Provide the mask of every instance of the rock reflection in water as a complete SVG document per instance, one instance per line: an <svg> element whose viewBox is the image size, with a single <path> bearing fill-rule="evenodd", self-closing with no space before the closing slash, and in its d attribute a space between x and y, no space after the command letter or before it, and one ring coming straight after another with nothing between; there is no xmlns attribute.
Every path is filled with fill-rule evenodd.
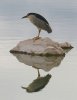
<svg viewBox="0 0 77 100"><path fill-rule="evenodd" d="M42 56L35 56L23 54L17 53L13 53L13 54L18 60L20 62L33 67L37 69L38 71L38 77L26 87L21 87L24 89L28 92L30 93L39 91L45 87L49 81L51 77L51 75L49 74L46 75L41 77L40 74L39 69L41 69L45 71L50 71L51 69L60 65L62 60L63 60L64 56L48 56L50 57ZM66 54L70 49L69 48L69 50L65 50Z"/></svg>
<svg viewBox="0 0 77 100"><path fill-rule="evenodd" d="M43 69L45 71L49 71L54 67L58 66L61 62L64 57L65 56L56 56L48 57L42 56L44 57L38 56L34 56L22 54L17 54L15 53L12 55L16 56L16 57L18 60L20 62L33 67L37 69L38 71L38 77L26 87L21 87L24 89L28 92L30 93L39 91L45 87L48 83L51 77L51 76L52 75L48 74L44 76L40 76L40 74L39 69Z"/></svg>
<svg viewBox="0 0 77 100"><path fill-rule="evenodd" d="M49 57L43 56L44 57L38 56L34 56L22 54L17 54L15 53L12 55L16 56L16 57L18 60L20 62L33 67L39 69L43 69L45 71L49 71L53 68L59 66L64 57L65 56L53 56Z"/></svg>

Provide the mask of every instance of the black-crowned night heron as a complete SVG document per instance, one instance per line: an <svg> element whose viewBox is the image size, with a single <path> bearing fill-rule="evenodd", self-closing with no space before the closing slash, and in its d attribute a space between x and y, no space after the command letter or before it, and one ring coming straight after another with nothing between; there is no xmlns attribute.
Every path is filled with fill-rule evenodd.
<svg viewBox="0 0 77 100"><path fill-rule="evenodd" d="M53 32L52 31L52 30L47 20L42 16L38 14L34 13L29 13L25 16L21 18L29 18L30 21L37 27L39 32L38 31L38 36L34 38L36 39L39 39L39 37L41 30L44 30L48 32L49 33Z"/></svg>

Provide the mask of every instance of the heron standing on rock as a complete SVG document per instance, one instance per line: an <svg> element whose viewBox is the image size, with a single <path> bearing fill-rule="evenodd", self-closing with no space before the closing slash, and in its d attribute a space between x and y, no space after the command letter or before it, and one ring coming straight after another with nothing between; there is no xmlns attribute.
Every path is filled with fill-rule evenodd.
<svg viewBox="0 0 77 100"><path fill-rule="evenodd" d="M29 18L30 21L37 27L39 32L38 31L38 36L33 39L39 39L39 37L41 30L44 30L48 32L49 33L53 32L52 31L52 30L48 22L44 17L39 14L35 13L29 13L25 16L21 18Z"/></svg>

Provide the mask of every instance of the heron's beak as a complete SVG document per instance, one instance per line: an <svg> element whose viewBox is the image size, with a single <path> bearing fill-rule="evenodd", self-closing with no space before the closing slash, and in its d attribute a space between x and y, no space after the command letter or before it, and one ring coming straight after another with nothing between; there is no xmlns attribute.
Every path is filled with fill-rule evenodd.
<svg viewBox="0 0 77 100"><path fill-rule="evenodd" d="M22 19L25 18L27 18L27 14L26 16L22 17Z"/></svg>

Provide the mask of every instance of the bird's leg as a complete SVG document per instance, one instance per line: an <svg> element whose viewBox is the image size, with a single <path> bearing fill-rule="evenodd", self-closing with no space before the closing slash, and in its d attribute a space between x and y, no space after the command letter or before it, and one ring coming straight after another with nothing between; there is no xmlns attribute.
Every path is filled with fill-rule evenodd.
<svg viewBox="0 0 77 100"><path fill-rule="evenodd" d="M41 31L41 29L37 29L39 30L37 38L38 36L38 39Z"/></svg>
<svg viewBox="0 0 77 100"><path fill-rule="evenodd" d="M40 75L39 69L37 69L38 73L38 77L39 79Z"/></svg>
<svg viewBox="0 0 77 100"><path fill-rule="evenodd" d="M41 29L38 29L39 33L38 31L38 36L37 36L32 39L36 40L40 38L39 35L40 35Z"/></svg>

